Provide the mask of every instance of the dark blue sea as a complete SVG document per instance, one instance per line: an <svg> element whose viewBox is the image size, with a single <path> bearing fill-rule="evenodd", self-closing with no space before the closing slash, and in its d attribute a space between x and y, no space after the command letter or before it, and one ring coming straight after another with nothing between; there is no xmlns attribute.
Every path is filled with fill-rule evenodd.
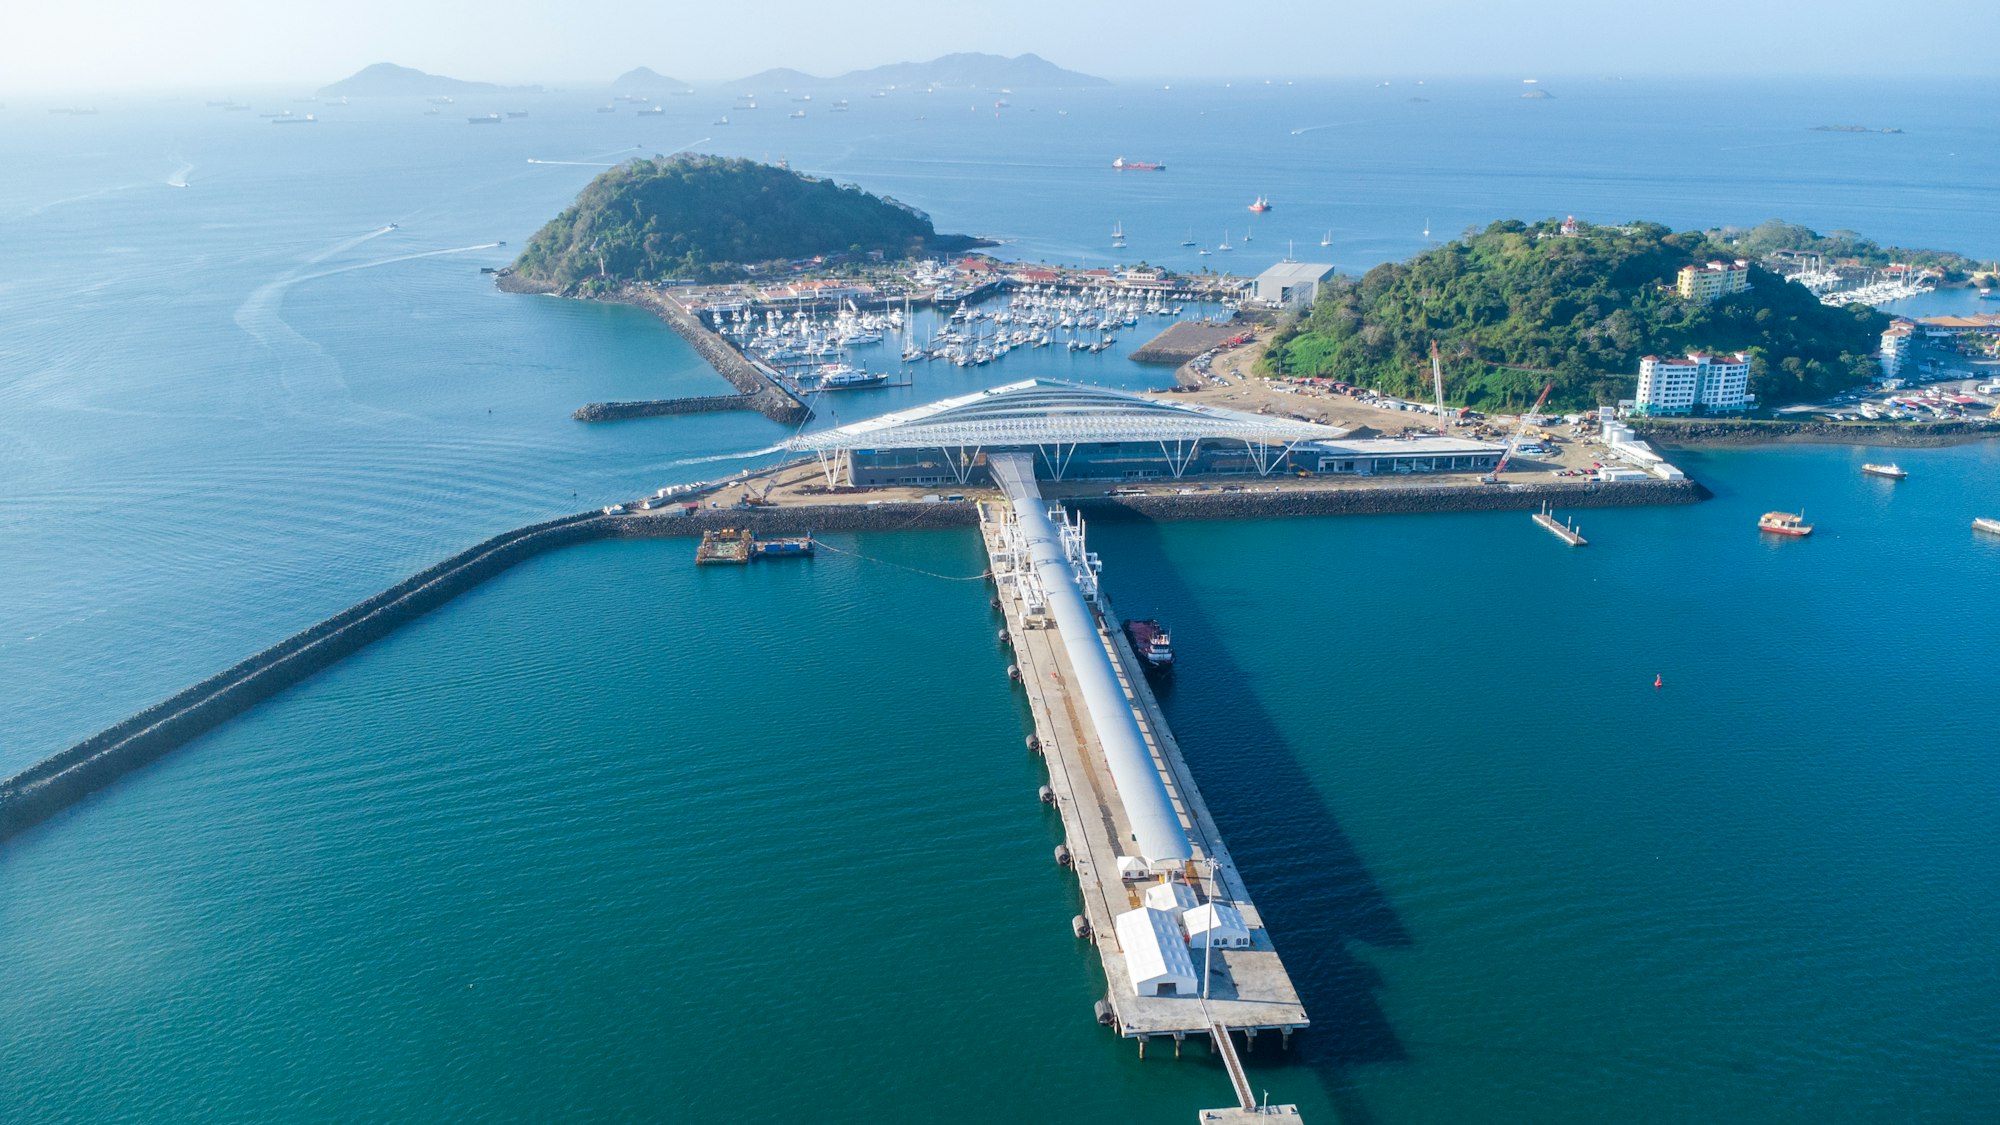
<svg viewBox="0 0 2000 1125"><path fill-rule="evenodd" d="M689 542L601 543L536 558L0 848L0 1121L327 1120L1179 1121L1230 1096L1202 1047L1147 1058L1091 1022L1099 970L1067 928L1075 903L994 635L970 532L835 537L844 554L726 574L694 570ZM1716 86L1545 77L1540 101L1513 82L1153 84L1082 93L902 91L794 120L780 91L706 91L642 118L605 90L504 97L426 115L417 99L295 106L290 90L247 99L322 119L287 128L187 97L106 99L82 118L12 101L0 127L0 773L15 770L497 530L742 467L786 432L752 413L585 426L567 415L585 401L719 392L725 385L662 325L633 309L497 293L488 278L605 163L684 147L777 161L895 196L1022 259L1105 265L1119 223L1132 261L1255 272L1286 254L1359 270L1500 217L1747 224L1771 217L2000 258L2000 136L1982 86L1912 79ZM1569 551L1516 513L1092 527L1120 609L1170 621L1184 666L1164 705L1315 1021L1289 1055L1260 1044L1251 1080L1317 1122L1988 1121L2000 1116L2000 758L1989 705L2000 689L1990 605L2000 554L1968 521L2000 514L2000 445L1924 450L1792 447L1678 454L1716 497L1702 505L1583 513L1589 549ZM988 369L919 367L914 388L848 394L823 424L1034 375L1144 388L1164 377L1123 358L1136 337L1097 357L1020 351ZM1751 526L1766 508L1805 509L1820 532L1778 543ZM1899 484L1858 475L1860 462L1894 457L1912 474ZM1816 133L1846 122L1904 133ZM467 114L530 112L476 129ZM1117 155L1167 170L1113 172Z"/></svg>

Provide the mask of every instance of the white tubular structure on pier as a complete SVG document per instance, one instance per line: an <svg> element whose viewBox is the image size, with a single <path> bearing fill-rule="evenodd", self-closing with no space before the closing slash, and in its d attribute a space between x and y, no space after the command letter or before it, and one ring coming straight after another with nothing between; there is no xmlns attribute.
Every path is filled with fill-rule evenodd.
<svg viewBox="0 0 2000 1125"><path fill-rule="evenodd" d="M1192 858L1190 842L1121 687L1075 574L1033 475L1033 460L1029 455L1009 453L990 456L990 471L1010 500L1031 561L1078 682L1076 686L1103 749L1135 840L1136 851L1154 870L1175 870Z"/></svg>

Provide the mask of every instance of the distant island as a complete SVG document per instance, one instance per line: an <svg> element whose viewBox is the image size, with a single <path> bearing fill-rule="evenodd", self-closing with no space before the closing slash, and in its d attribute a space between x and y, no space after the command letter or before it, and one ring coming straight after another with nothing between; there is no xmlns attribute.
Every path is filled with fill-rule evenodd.
<svg viewBox="0 0 2000 1125"><path fill-rule="evenodd" d="M734 85L750 89L788 89L820 86L831 87L901 87L1060 88L1096 87L1110 85L1106 79L1068 70L1030 53L1012 57L981 53L953 53L925 62L903 62L848 72L835 78L822 78L789 68L769 70L740 79Z"/></svg>
<svg viewBox="0 0 2000 1125"><path fill-rule="evenodd" d="M1813 131L1859 133L1902 134L1904 130L1894 127L1876 128L1860 125L1822 125L1814 127Z"/></svg>
<svg viewBox="0 0 2000 1125"><path fill-rule="evenodd" d="M615 79L612 84L615 89L633 92L648 92L689 89L690 84L677 79L662 75L648 67L641 66L626 72Z"/></svg>
<svg viewBox="0 0 2000 1125"><path fill-rule="evenodd" d="M1562 410L1608 405L1633 395L1640 359L1647 354L1677 355L1692 350L1751 354L1751 391L1764 407L1815 398L1864 382L1879 371L1874 355L1889 316L1861 306L1825 307L1809 290L1752 264L1749 290L1702 302L1679 298L1673 284L1681 267L1747 255L1703 231L1679 232L1651 222L1608 227L1548 220L1532 224L1510 219L1398 263L1387 263L1322 290L1308 317L1277 334L1264 359L1269 370L1290 375L1332 375L1395 394L1427 398L1431 392L1429 349L1434 340L1443 352L1447 399L1482 409L1520 409L1532 403L1545 381L1555 383L1551 403Z"/></svg>
<svg viewBox="0 0 2000 1125"><path fill-rule="evenodd" d="M577 294L610 291L632 282L735 280L765 272L785 263L815 257L880 257L887 260L956 252L988 244L968 236L939 234L926 214L893 200L768 164L694 154L632 160L596 176L571 205L534 235L512 268L518 280Z"/></svg>
<svg viewBox="0 0 2000 1125"><path fill-rule="evenodd" d="M440 96L535 92L541 90L539 86L508 87L492 83L465 81L384 62L368 66L349 77L320 88L316 93L318 97L369 96Z"/></svg>

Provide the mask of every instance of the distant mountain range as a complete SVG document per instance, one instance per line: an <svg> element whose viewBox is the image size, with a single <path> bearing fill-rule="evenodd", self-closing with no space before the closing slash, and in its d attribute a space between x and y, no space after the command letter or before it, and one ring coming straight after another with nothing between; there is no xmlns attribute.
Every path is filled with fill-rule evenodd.
<svg viewBox="0 0 2000 1125"><path fill-rule="evenodd" d="M631 92L678 90L688 89L690 84L678 79L662 75L648 67L640 66L621 75L611 83L615 89Z"/></svg>
<svg viewBox="0 0 2000 1125"><path fill-rule="evenodd" d="M747 89L774 88L782 89L821 86L914 86L979 87L990 88L1079 87L1110 85L1106 79L1061 68L1031 53L1013 57L979 53L954 53L926 62L905 62L852 71L834 78L823 78L786 68L763 71L732 83Z"/></svg>
<svg viewBox="0 0 2000 1125"><path fill-rule="evenodd" d="M540 90L539 86L508 87L492 83L467 81L429 73L385 62L368 66L349 77L319 89L316 94L321 97L364 96L426 96L487 94L505 92L531 92Z"/></svg>

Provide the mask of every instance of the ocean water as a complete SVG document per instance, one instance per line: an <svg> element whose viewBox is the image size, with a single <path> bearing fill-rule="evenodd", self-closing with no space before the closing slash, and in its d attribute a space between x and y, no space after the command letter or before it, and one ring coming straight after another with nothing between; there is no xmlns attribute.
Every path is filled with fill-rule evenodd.
<svg viewBox="0 0 2000 1125"><path fill-rule="evenodd" d="M969 1120L1184 1119L1229 1089L1202 1051L1144 1061L1088 1020L1101 980L1066 930L1075 892L1046 858L1055 841L979 582L969 533L844 537L844 555L720 576L693 570L689 544L598 544L534 560L0 849L0 1118L261 1120L278 1117L899 1119L931 1105ZM2000 146L1970 87L1936 83L1752 86L1685 97L1648 83L1547 80L1555 99L1524 102L1510 83L1141 89L988 98L855 92L849 114L730 111L728 94L669 99L664 117L596 114L586 92L423 117L420 102L318 107L319 125L282 128L186 100L104 102L96 118L1 110L0 441L0 769L19 768L495 530L736 467L785 431L748 413L585 427L566 417L582 401L706 392L723 386L672 334L638 311L495 293L476 267L500 264L606 160L683 146L777 160L891 193L1022 258L1103 264L1115 221L1140 260L1251 271L1296 248L1357 269L1498 216L1562 214L1692 225L1772 217L2000 257ZM1583 513L1592 548L1569 552L1515 514L1095 528L1124 611L1167 617L1187 655L1168 712L1303 989L1316 1025L1290 1056L1259 1052L1253 1080L1321 1120L1981 1120L2000 1109L1993 1064L1995 769L1980 708L1997 686L1982 601L2000 558L1966 523L2000 508L1992 445L1893 453L1913 474L1900 486L1856 475L1880 450L1801 448L1687 454L1682 463L1718 495L1697 507ZM1142 387L1161 377L1113 353L1077 360L1032 352L971 373L922 367L916 388L846 396L821 424L1040 373ZM1805 508L1820 534L1772 544L1749 529L1767 507ZM1899 136L1812 133L1844 121L1904 127ZM1198 260L1178 242L1224 235L1239 249ZM464 114L524 108L531 118L469 129ZM1162 173L1113 173L1118 155L1167 162ZM1661 169L1716 168L1700 192Z"/></svg>

